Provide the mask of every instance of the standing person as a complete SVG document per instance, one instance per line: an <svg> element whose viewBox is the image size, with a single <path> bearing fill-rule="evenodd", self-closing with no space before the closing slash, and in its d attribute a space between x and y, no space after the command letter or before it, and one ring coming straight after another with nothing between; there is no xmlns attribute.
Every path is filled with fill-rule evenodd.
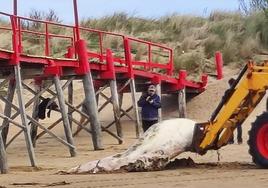
<svg viewBox="0 0 268 188"><path fill-rule="evenodd" d="M141 114L142 118L142 123L143 131L145 132L150 127L154 124L158 122L158 109L162 107L161 106L160 98L156 93L156 88L154 85L150 85L148 88L147 92L143 94L140 98L138 102L138 106L142 108Z"/></svg>
<svg viewBox="0 0 268 188"><path fill-rule="evenodd" d="M243 143L242 134L242 125L243 124L239 123L236 128L237 132L237 142L239 145ZM234 136L233 134L228 143L230 144L234 144Z"/></svg>
<svg viewBox="0 0 268 188"><path fill-rule="evenodd" d="M236 127L237 133L237 142L238 144L242 144L243 143L242 134L242 122L239 122ZM231 78L228 82L230 88L231 88L233 84L234 84L236 80L233 78ZM234 144L234 136L233 134L228 143L230 144ZM229 94L230 90L229 88L225 93L225 96Z"/></svg>

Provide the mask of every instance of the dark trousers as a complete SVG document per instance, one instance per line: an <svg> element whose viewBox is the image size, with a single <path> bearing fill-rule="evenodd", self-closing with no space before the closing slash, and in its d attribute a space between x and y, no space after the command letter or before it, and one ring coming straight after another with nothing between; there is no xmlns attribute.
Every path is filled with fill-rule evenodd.
<svg viewBox="0 0 268 188"><path fill-rule="evenodd" d="M238 127L236 128L237 132L237 140L240 144L242 141L242 128L241 124L236 126ZM234 142L234 135L233 135L230 141L233 142Z"/></svg>
<svg viewBox="0 0 268 188"><path fill-rule="evenodd" d="M142 124L143 130L144 132L148 130L152 125L158 123L158 120L142 120Z"/></svg>

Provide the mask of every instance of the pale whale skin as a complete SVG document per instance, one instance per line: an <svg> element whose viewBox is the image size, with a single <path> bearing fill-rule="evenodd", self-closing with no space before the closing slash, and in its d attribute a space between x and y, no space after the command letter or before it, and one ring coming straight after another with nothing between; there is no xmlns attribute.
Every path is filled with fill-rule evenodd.
<svg viewBox="0 0 268 188"><path fill-rule="evenodd" d="M188 119L179 118L177 119L172 119L163 121L154 125L144 133L144 134L135 144L131 146L125 151L121 153L98 160L92 161L86 163L73 168L67 171L66 173L105 173L121 171L145 171L160 170L164 168L170 161L172 159L181 153L185 151L191 146L193 138L194 130L196 122Z"/></svg>

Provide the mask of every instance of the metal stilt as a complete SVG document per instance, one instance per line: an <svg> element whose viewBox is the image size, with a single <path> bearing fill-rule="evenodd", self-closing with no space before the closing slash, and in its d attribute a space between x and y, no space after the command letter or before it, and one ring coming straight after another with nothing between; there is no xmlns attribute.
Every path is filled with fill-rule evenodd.
<svg viewBox="0 0 268 188"><path fill-rule="evenodd" d="M5 145L2 138L2 131L0 131L0 170L2 174L6 174L8 171L7 157L6 156Z"/></svg>
<svg viewBox="0 0 268 188"><path fill-rule="evenodd" d="M179 90L178 93L178 103L179 117L181 118L185 118L186 116L186 94L185 89L181 89L183 90Z"/></svg>
<svg viewBox="0 0 268 188"><path fill-rule="evenodd" d="M140 137L142 132L142 128L140 120L138 108L137 101L136 92L135 81L136 80L132 79L130 81L130 86L132 99L133 107L135 112L136 122L136 137L138 138Z"/></svg>
<svg viewBox="0 0 268 188"><path fill-rule="evenodd" d="M158 83L156 86L156 90L157 94L160 98L161 101L161 83ZM162 108L159 108L158 111L158 120L159 122L162 121Z"/></svg>
<svg viewBox="0 0 268 188"><path fill-rule="evenodd" d="M113 107L115 123L117 132L117 135L122 138L123 136L121 124L120 119L120 113L119 98L117 89L117 85L116 80L111 80L110 83L111 92L111 96ZM119 144L122 144L121 140L120 142L119 140Z"/></svg>
<svg viewBox="0 0 268 188"><path fill-rule="evenodd" d="M101 136L101 126L99 121L97 104L95 95L95 91L91 74L89 71L88 73L83 76L83 83L85 95L85 99L87 108L89 111L89 115L91 124L92 136L93 145L95 150L102 150L103 148Z"/></svg>
<svg viewBox="0 0 268 188"><path fill-rule="evenodd" d="M11 102L13 101L15 90L16 88L15 81L14 79L10 79L8 89L7 96L7 100ZM2 133L2 138L5 146L6 146L7 138L9 130L9 122L5 119L4 119L2 124L3 128ZM12 116L11 115L11 105L6 103L5 104L4 115L8 117Z"/></svg>
<svg viewBox="0 0 268 188"><path fill-rule="evenodd" d="M73 137L72 134L69 122L69 120L66 108L65 103L63 92L60 82L60 80L58 76L56 76L53 78L55 86L57 93L58 100L59 102L60 110L62 115L64 128L66 139L69 144L74 145ZM76 152L75 148L69 147L69 149L71 157L72 157L76 156Z"/></svg>
<svg viewBox="0 0 268 188"><path fill-rule="evenodd" d="M39 118L38 117L38 110L39 112L38 107L40 102L40 98L39 97L34 101L33 105L32 118L36 120L37 122ZM36 145L36 139L38 128L38 126L32 122L31 123L31 137L34 148ZM41 91L41 87L40 85L36 85L35 83L35 89L36 93L38 93Z"/></svg>
<svg viewBox="0 0 268 188"><path fill-rule="evenodd" d="M34 150L32 143L28 121L25 108L24 101L22 95L23 95L22 90L22 82L20 69L20 65L16 65L14 68L15 72L16 86L18 100L20 111L21 121L22 119L22 124L24 127L24 134L27 148L31 164L31 166L35 167L36 165Z"/></svg>

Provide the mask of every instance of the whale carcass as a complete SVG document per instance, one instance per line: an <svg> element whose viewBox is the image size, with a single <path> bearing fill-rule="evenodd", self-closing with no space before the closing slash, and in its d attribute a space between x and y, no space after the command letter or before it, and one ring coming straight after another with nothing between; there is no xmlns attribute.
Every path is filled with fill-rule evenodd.
<svg viewBox="0 0 268 188"><path fill-rule="evenodd" d="M73 168L67 171L67 173L104 173L126 171L145 171L160 170L164 168L175 157L181 153L190 149L192 143L195 125L197 123L191 120L187 119L177 118L179 119L172 119L163 121L154 125L147 130L144 134L135 144L131 146L125 151L99 160L91 161Z"/></svg>

